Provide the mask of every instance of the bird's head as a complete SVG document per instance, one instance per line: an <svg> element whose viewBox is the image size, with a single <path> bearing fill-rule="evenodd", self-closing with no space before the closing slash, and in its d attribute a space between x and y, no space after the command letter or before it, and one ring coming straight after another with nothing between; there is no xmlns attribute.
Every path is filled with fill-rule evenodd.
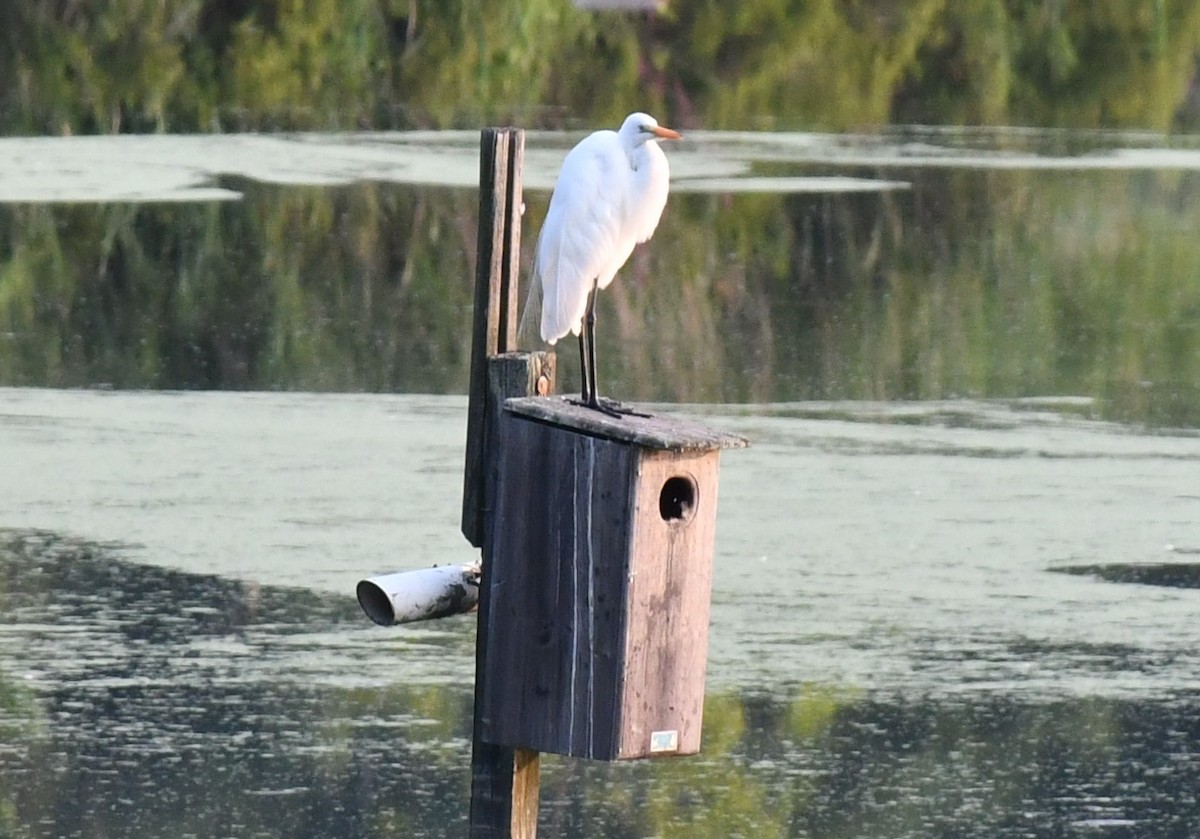
<svg viewBox="0 0 1200 839"><path fill-rule="evenodd" d="M649 141L664 139L676 140L683 138L680 133L672 129L660 126L655 118L647 114L638 112L629 115L623 123L619 133L628 140L630 144L636 146Z"/></svg>

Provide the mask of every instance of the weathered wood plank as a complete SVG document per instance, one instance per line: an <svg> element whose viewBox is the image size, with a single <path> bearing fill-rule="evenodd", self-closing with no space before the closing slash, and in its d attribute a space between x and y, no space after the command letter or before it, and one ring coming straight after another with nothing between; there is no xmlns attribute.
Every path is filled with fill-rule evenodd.
<svg viewBox="0 0 1200 839"><path fill-rule="evenodd" d="M481 519L486 524L491 522L495 504L494 496L499 477L499 456L501 448L497 439L505 403L514 395L545 394L554 392L556 379L556 355L552 352L539 351L535 352L515 352L496 355L488 360L488 380L483 428L483 443L480 466L484 489L480 504Z"/></svg>
<svg viewBox="0 0 1200 839"><path fill-rule="evenodd" d="M626 630L621 704L624 709L618 753L621 759L677 754L694 754L700 750L717 499L719 452L685 453L647 450L641 460L634 515L637 522L630 549L632 560L628 597L629 622Z"/></svg>
<svg viewBox="0 0 1200 839"><path fill-rule="evenodd" d="M499 282L499 321L495 353L515 352L517 348L517 333L519 321L519 294L521 226L523 198L523 175L524 131L508 128L509 136L507 158L502 240L503 244Z"/></svg>
<svg viewBox="0 0 1200 839"><path fill-rule="evenodd" d="M510 747L487 742L475 735L472 742L470 820L470 839L517 839L521 835L512 832L512 825L514 821L513 780L516 768L514 750Z"/></svg>
<svg viewBox="0 0 1200 839"><path fill-rule="evenodd" d="M519 748L514 750L514 772L512 778L512 810L511 819L512 829L511 834L514 839L536 839L540 784L540 756L538 752Z"/></svg>
<svg viewBox="0 0 1200 839"><path fill-rule="evenodd" d="M520 168L523 157L523 133L515 129L485 129L481 135L480 158L480 195L471 355L462 519L462 533L476 548L482 545L484 529L482 509L484 501L483 453L485 449L484 431L487 397L487 359L502 351L514 348L517 323L516 304L520 225L519 218ZM510 200L515 196L518 203L515 207Z"/></svg>
<svg viewBox="0 0 1200 839"><path fill-rule="evenodd" d="M487 627L490 647L482 706L483 735L486 739L562 754L605 759L616 758L617 709L625 615L626 558L637 451L631 447L547 426L506 413L500 429L504 437L495 519L496 549L506 557L505 565L483 579L495 609L489 612Z"/></svg>
<svg viewBox="0 0 1200 839"><path fill-rule="evenodd" d="M481 586L476 647L475 704L472 753L471 836L475 839L533 839L536 834L538 779L537 753L520 753L508 745L485 742L484 733L486 729L484 694L492 690L502 690L507 683L507 677L488 676L495 669L490 663L499 648L487 627L498 602ZM480 496L480 515L484 528L482 542L482 577L502 575L510 559L507 555L498 553L494 538L492 507L499 473L499 454L506 447L498 446L496 426L506 399L521 394L553 392L555 385L555 355L541 352L498 355L489 359L486 395L489 408L484 414L482 444L478 468L483 486Z"/></svg>
<svg viewBox="0 0 1200 839"><path fill-rule="evenodd" d="M504 409L538 421L572 429L587 435L634 444L654 449L679 451L742 448L749 444L745 438L673 416L651 415L647 417L631 416L614 417L573 403L563 397L509 399Z"/></svg>
<svg viewBox="0 0 1200 839"><path fill-rule="evenodd" d="M473 741L472 762L472 789L469 836L473 839L536 839L540 784L540 757L537 752L488 743L476 737Z"/></svg>

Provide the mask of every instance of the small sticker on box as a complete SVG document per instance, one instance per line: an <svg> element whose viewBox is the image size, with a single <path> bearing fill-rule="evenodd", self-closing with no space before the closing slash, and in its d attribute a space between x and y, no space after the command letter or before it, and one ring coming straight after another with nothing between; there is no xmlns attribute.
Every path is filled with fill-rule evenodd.
<svg viewBox="0 0 1200 839"><path fill-rule="evenodd" d="M650 753L673 752L678 750L678 730L652 731L650 739Z"/></svg>

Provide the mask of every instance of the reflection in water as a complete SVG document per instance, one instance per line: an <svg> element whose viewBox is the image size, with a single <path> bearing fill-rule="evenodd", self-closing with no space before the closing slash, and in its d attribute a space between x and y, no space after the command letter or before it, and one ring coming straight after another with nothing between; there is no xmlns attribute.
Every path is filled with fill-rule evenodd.
<svg viewBox="0 0 1200 839"><path fill-rule="evenodd" d="M322 596L298 589L273 589L121 562L103 547L61 540L47 533L7 533L0 548L0 630L6 640L0 660L0 693L24 697L4 713L5 721L36 715L42 723L0 744L0 819L8 811L14 835L94 836L333 836L380 835L372 825L388 807L398 808L395 835L440 835L437 827L457 820L460 779L453 771L469 734L469 694L435 688L370 690L332 685L355 672L357 661L338 645L338 634L363 626L353 598ZM327 657L347 657L338 675Z"/></svg>
<svg viewBox="0 0 1200 839"><path fill-rule="evenodd" d="M471 696L467 685L399 686L404 660L375 645L359 645L363 622L351 598L255 586L123 562L119 549L66 540L44 532L8 532L0 540L0 831L11 836L142 836L436 837L464 834ZM541 828L549 835L629 837L836 836L898 837L1071 835L1188 836L1200 829L1199 704L1190 692L1150 699L1040 698L963 688L938 694L868 693L808 685L777 693L728 689L707 697L704 753L697 758L615 765L546 758ZM1113 670L1136 665L1124 649L1044 648L1031 640L1016 655L1105 658ZM389 677L362 679L374 669L400 669Z"/></svg>
<svg viewBox="0 0 1200 839"><path fill-rule="evenodd" d="M736 177L673 196L656 239L636 253L599 307L612 363L606 368L614 393L631 399L688 402L769 402L817 399L900 399L1090 397L1101 418L1166 426L1200 426L1200 288L1194 280L1200 260L1200 154L1149 142L1130 158L1130 136L1087 133L1075 140L1104 148L1063 156L1065 133L963 132L921 137L898 132L854 140L820 135L713 134L672 156L680 187L704 185L706 176ZM0 280L0 384L35 385L448 393L465 391L477 200L464 182L464 140L438 164L428 162L441 137L319 139L319 148L339 151L299 176L335 186L280 185L286 174L254 164L201 186L241 194L242 200L211 203L0 205ZM783 193L742 191L738 185L825 183L831 178L873 189ZM531 172L554 170L562 138L530 138ZM544 191L527 193L525 266L546 208ZM187 163L205 143L175 139L161 155L177 148L188 189L198 185ZM560 353L565 391L574 388L576 357ZM313 139L274 143L301 156ZM209 152L201 172L229 172ZM416 172L441 186L410 182ZM112 157L122 140L105 141Z"/></svg>

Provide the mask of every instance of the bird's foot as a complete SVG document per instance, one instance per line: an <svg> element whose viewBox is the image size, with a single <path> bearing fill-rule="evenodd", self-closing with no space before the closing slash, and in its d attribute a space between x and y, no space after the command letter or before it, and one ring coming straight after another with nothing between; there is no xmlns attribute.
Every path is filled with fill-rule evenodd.
<svg viewBox="0 0 1200 839"><path fill-rule="evenodd" d="M644 418L649 418L649 414L641 413L614 399L593 396L580 399L569 399L571 403L600 412L617 419L628 416Z"/></svg>
<svg viewBox="0 0 1200 839"><path fill-rule="evenodd" d="M622 415L615 407L611 407L605 404L613 400L603 400L585 397L577 399L567 399L566 401L572 404L600 412L617 419L621 419Z"/></svg>
<svg viewBox="0 0 1200 839"><path fill-rule="evenodd" d="M643 418L650 418L650 414L639 412L617 400L601 397L597 400L603 409L614 412L617 416L627 416Z"/></svg>

